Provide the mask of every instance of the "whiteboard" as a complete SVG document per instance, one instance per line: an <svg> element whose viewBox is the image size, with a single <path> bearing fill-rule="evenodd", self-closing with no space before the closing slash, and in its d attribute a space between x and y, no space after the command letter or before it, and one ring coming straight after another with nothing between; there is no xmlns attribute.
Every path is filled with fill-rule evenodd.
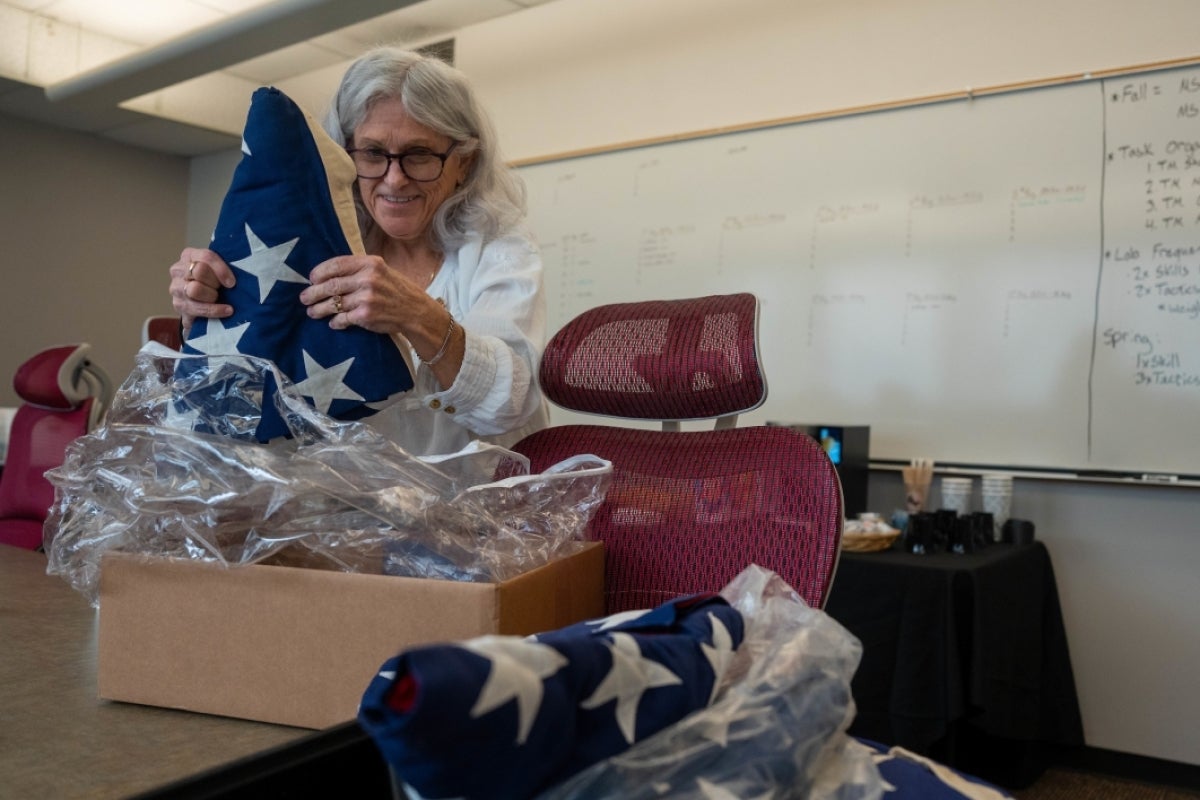
<svg viewBox="0 0 1200 800"><path fill-rule="evenodd" d="M1138 74L675 141L527 165L519 170L529 190L530 223L543 249L551 332L587 308L605 303L750 291L761 299L760 334L769 400L748 419L870 426L872 460L933 458L943 463L1057 470L1200 473L1200 68Z"/></svg>

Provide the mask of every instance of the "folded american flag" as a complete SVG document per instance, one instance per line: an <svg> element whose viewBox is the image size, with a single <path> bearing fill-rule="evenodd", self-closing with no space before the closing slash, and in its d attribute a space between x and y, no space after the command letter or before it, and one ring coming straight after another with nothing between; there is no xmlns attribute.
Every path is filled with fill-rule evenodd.
<svg viewBox="0 0 1200 800"><path fill-rule="evenodd" d="M184 353L210 355L237 353L271 359L315 408L338 419L358 419L374 413L388 399L413 387L410 366L393 338L354 327L340 332L329 329L328 320L310 320L299 298L312 268L330 257L364 252L357 225L352 192L356 172L348 155L301 109L278 89L263 87L254 92L243 136L243 153L221 208L210 248L228 262L237 277L236 287L221 291L219 301L233 305L234 315L224 320L197 319L184 345ZM254 436L264 442L289 433L273 402L274 385L262 387L261 414ZM185 361L180 364L186 370L200 368Z"/></svg>
<svg viewBox="0 0 1200 800"><path fill-rule="evenodd" d="M649 611L628 612L527 638L487 636L460 643L409 649L385 663L364 694L359 715L360 724L370 733L397 775L424 798L526 798L592 764L613 755L710 703L745 632L742 615L718 595L696 595L671 601Z"/></svg>

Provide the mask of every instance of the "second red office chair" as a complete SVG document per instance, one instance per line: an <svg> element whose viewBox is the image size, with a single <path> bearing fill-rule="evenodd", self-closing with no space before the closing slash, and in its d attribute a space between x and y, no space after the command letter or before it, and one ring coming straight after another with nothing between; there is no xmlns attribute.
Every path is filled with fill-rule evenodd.
<svg viewBox="0 0 1200 800"><path fill-rule="evenodd" d="M813 439L784 427L735 427L737 414L759 407L767 395L757 351L757 299L748 293L690 299L605 305L586 312L565 325L549 342L540 365L540 382L548 398L563 408L630 419L662 421L662 430L574 424L548 428L524 439L513 448L529 457L536 472L573 454L593 453L614 463L614 482L590 526L591 535L605 543L607 612L650 607L682 594L719 590L751 562L779 573L813 608L823 606L837 566L843 522L841 486L832 463ZM682 431L680 420L715 419L714 430Z"/></svg>
<svg viewBox="0 0 1200 800"><path fill-rule="evenodd" d="M112 394L112 386L107 374L89 359L90 344L79 344L51 348L35 354L18 368L13 379L14 389L23 402L13 417L3 471L0 475L0 543L31 549L42 547L44 520L54 499L54 487L44 476L45 471L62 465L67 444L94 428L102 418Z"/></svg>
<svg viewBox="0 0 1200 800"><path fill-rule="evenodd" d="M176 315L155 315L146 318L143 323L141 338L142 344L152 340L178 351L182 348L182 341L181 318Z"/></svg>

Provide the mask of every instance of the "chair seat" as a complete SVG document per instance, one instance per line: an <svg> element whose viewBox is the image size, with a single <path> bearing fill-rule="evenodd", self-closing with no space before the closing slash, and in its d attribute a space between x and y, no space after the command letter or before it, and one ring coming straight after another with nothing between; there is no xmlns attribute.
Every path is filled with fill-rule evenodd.
<svg viewBox="0 0 1200 800"><path fill-rule="evenodd" d="M573 454L590 453L613 462L614 480L589 529L591 536L605 543L607 613L651 607L679 595L719 590L752 562L778 573L813 608L824 604L838 559L842 520L841 491L836 471L813 439L786 428L755 427L689 432L669 432L595 425L567 425L545 429L522 440L513 448L531 458L531 468L537 472Z"/></svg>

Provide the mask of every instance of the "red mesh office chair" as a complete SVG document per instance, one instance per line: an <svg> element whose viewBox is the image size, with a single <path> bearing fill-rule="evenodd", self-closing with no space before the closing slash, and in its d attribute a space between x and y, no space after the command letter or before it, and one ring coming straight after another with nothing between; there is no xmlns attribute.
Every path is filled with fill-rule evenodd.
<svg viewBox="0 0 1200 800"><path fill-rule="evenodd" d="M13 380L14 390L24 402L13 417L3 471L0 475L0 543L36 550L42 546L44 520L54 499L54 488L44 476L45 471L62 464L66 446L73 440L91 430L101 419L111 396L112 387L107 375L87 358L91 345L81 344L50 348L35 355L18 367Z"/></svg>
<svg viewBox="0 0 1200 800"><path fill-rule="evenodd" d="M605 543L607 612L649 607L681 594L718 590L751 562L773 570L790 583L811 606L823 607L837 565L843 521L841 486L833 465L813 439L784 427L735 427L737 415L760 406L767 393L757 354L757 299L748 293L690 299L606 305L581 314L551 338L542 359L539 378L549 400L570 410L662 422L662 431L576 424L548 428L523 439L513 449L529 457L536 472L574 453L593 453L614 463L614 481L590 528L591 535ZM715 418L714 430L682 431L679 421Z"/></svg>
<svg viewBox="0 0 1200 800"><path fill-rule="evenodd" d="M180 350L182 346L181 318L176 315L155 315L146 318L143 323L141 338L142 344L152 340L160 343L176 351Z"/></svg>

